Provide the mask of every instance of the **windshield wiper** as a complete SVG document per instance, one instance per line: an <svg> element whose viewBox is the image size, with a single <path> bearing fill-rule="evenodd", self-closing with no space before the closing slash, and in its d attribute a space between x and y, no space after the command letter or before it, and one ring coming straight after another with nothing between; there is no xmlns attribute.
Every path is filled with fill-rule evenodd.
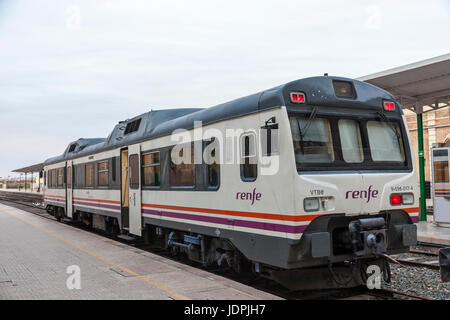
<svg viewBox="0 0 450 320"><path fill-rule="evenodd" d="M310 114L308 121L302 131L299 120L297 118L297 123L300 136L300 145L302 154L304 154L304 142L303 138L305 137L312 122L316 117L317 113L318 107L314 107ZM304 129L304 133L303 131Z"/></svg>
<svg viewBox="0 0 450 320"><path fill-rule="evenodd" d="M379 115L382 120L383 121L387 123L394 132L397 138L399 145L400 145L401 138L400 134L397 129L393 124L387 117L385 114L379 111L377 111L377 115Z"/></svg>

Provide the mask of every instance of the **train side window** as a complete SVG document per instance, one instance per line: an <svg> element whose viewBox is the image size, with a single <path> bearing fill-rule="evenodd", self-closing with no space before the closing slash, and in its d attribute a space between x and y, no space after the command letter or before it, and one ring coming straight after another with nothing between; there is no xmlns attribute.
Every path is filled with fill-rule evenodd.
<svg viewBox="0 0 450 320"><path fill-rule="evenodd" d="M195 186L195 175L194 152L194 143L190 143L190 156L191 157L187 156L188 160L186 164L183 160L183 162L179 164L172 163L172 159L170 159L170 185L174 187L190 187ZM184 159L184 152L189 152L185 146L179 150L179 156Z"/></svg>
<svg viewBox="0 0 450 320"><path fill-rule="evenodd" d="M44 175L43 178L44 182L44 186L47 186L47 171L44 171Z"/></svg>
<svg viewBox="0 0 450 320"><path fill-rule="evenodd" d="M49 178L50 186L52 189L56 187L56 178L55 169L53 169L49 171L50 175L50 180Z"/></svg>
<svg viewBox="0 0 450 320"><path fill-rule="evenodd" d="M98 185L102 187L104 187L108 186L109 172L109 170L108 161L103 161L98 163Z"/></svg>
<svg viewBox="0 0 450 320"><path fill-rule="evenodd" d="M131 154L129 158L130 181L130 188L133 189L138 189L139 187L139 159L138 154Z"/></svg>
<svg viewBox="0 0 450 320"><path fill-rule="evenodd" d="M252 133L247 133L241 136L240 151L241 149L241 158L240 165L241 179L246 182L255 181L257 177L257 168L256 145L256 137L255 133L251 132Z"/></svg>
<svg viewBox="0 0 450 320"><path fill-rule="evenodd" d="M73 168L73 188L77 189L81 189L85 187L85 165L83 164L79 164L81 165L74 165Z"/></svg>
<svg viewBox="0 0 450 320"><path fill-rule="evenodd" d="M72 187L72 167L68 167L67 170L67 185L68 189L71 189Z"/></svg>
<svg viewBox="0 0 450 320"><path fill-rule="evenodd" d="M142 155L142 175L143 179L142 184L143 187L149 186L156 187L160 187L160 153L159 151L153 152Z"/></svg>
<svg viewBox="0 0 450 320"><path fill-rule="evenodd" d="M112 171L111 169L112 175L112 181L116 182L116 157L113 157L111 163Z"/></svg>
<svg viewBox="0 0 450 320"><path fill-rule="evenodd" d="M85 187L92 188L94 187L94 164L92 163L85 165Z"/></svg>
<svg viewBox="0 0 450 320"><path fill-rule="evenodd" d="M219 165L218 161L219 153L218 155L219 148L217 139L213 139L209 141L205 141L205 147L204 152L207 158L205 159L207 168L207 186L211 188L216 188L219 184Z"/></svg>
<svg viewBox="0 0 450 320"><path fill-rule="evenodd" d="M61 168L57 170L57 187L63 187L64 183L64 170L65 169Z"/></svg>

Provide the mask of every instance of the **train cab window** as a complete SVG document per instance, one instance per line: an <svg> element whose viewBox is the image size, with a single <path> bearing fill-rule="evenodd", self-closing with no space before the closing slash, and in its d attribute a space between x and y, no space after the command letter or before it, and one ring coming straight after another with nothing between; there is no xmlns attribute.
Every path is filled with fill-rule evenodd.
<svg viewBox="0 0 450 320"><path fill-rule="evenodd" d="M94 164L92 163L85 165L85 186L89 188L93 188L94 186Z"/></svg>
<svg viewBox="0 0 450 320"><path fill-rule="evenodd" d="M191 187L195 185L195 175L194 152L194 143L191 143L189 148L185 145L181 146L178 154L180 159L184 159L178 164L174 163L171 155L170 166L170 185L174 187L184 187L191 186ZM172 149L172 153L174 149Z"/></svg>
<svg viewBox="0 0 450 320"><path fill-rule="evenodd" d="M209 141L205 141L205 146L204 153L206 157L205 161L207 168L207 184L208 188L214 188L218 187L219 183L219 168L218 159L219 155L218 153L219 149L218 144L218 139L213 139Z"/></svg>
<svg viewBox="0 0 450 320"><path fill-rule="evenodd" d="M138 154L131 154L129 158L129 166L130 184L130 188L133 189L139 189L139 184L140 186L139 179L139 159Z"/></svg>
<svg viewBox="0 0 450 320"><path fill-rule="evenodd" d="M102 187L108 186L109 170L108 165L108 161L103 161L98 163L98 185Z"/></svg>
<svg viewBox="0 0 450 320"><path fill-rule="evenodd" d="M153 152L142 155L142 178L143 176L142 186L145 187L149 186L152 187L159 187L161 182L160 181L160 152Z"/></svg>
<svg viewBox="0 0 450 320"><path fill-rule="evenodd" d="M64 183L64 170L65 169L61 168L57 170L57 187L63 187Z"/></svg>
<svg viewBox="0 0 450 320"><path fill-rule="evenodd" d="M309 119L308 117L290 117L290 124L293 136L295 156L297 163L333 163L335 158L330 123L328 119L322 118Z"/></svg>
<svg viewBox="0 0 450 320"><path fill-rule="evenodd" d="M339 132L341 144L343 158L345 162L350 163L360 163L364 161L364 155L362 143L359 123L355 120L347 119L340 119L338 122Z"/></svg>
<svg viewBox="0 0 450 320"><path fill-rule="evenodd" d="M71 189L72 187L72 167L68 167L67 170L67 185L68 189Z"/></svg>
<svg viewBox="0 0 450 320"><path fill-rule="evenodd" d="M242 135L240 140L241 160L240 165L241 179L244 181L255 181L257 177L257 165L256 142L256 134L252 132Z"/></svg>
<svg viewBox="0 0 450 320"><path fill-rule="evenodd" d="M405 162L405 154L403 148L403 144L400 129L397 123L374 121L367 121L367 127L368 137L372 159L375 161L390 162Z"/></svg>

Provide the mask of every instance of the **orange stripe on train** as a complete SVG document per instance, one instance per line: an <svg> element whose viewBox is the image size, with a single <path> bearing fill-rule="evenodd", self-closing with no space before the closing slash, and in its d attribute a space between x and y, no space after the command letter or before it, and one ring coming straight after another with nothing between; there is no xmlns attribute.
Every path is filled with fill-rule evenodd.
<svg viewBox="0 0 450 320"><path fill-rule="evenodd" d="M304 215L300 216L296 216L276 214L264 213L250 212L236 211L215 209L199 208L179 206L151 204L143 203L142 206L144 207L148 207L164 209L179 210L183 211L196 212L215 214L220 214L234 216L238 216L256 218L276 220L287 221L292 221L296 222L301 221L311 221L318 217L324 214Z"/></svg>
<svg viewBox="0 0 450 320"><path fill-rule="evenodd" d="M92 201L101 202L105 203L118 204L120 205L120 201L106 200L99 199L95 199L81 198L75 197L72 199L76 200L87 201Z"/></svg>

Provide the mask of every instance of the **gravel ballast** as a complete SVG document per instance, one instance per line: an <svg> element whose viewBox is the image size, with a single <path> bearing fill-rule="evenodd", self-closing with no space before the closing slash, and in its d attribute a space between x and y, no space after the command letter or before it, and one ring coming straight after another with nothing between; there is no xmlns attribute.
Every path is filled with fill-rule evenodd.
<svg viewBox="0 0 450 320"><path fill-rule="evenodd" d="M441 300L450 300L450 282L444 283L440 281L440 272L426 268L421 268L409 266L400 266L391 264L391 283L387 283L383 282L382 287L384 288L425 297Z"/></svg>

